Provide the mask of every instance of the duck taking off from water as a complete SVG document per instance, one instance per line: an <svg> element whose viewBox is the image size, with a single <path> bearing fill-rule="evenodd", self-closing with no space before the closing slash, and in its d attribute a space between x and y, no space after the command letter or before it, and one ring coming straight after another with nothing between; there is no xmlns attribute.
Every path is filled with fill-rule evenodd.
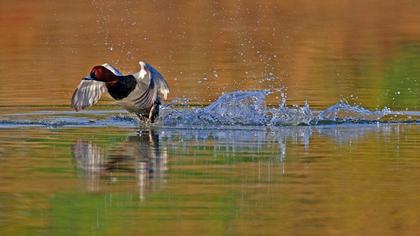
<svg viewBox="0 0 420 236"><path fill-rule="evenodd" d="M126 110L137 115L140 121L149 121L153 123L159 115L159 107L163 96L166 101L169 90L167 83L161 74L149 64L139 61L140 71L136 73L125 75L109 64L104 64L100 66L94 66L91 71L89 76L83 78L73 94L71 102L73 108L77 111L82 110L93 105L98 102L102 94L107 92Z"/></svg>

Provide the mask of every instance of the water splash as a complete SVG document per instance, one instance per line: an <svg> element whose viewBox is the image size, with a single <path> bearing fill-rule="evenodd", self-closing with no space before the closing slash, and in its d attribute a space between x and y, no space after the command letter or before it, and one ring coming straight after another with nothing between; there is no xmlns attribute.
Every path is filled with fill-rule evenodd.
<svg viewBox="0 0 420 236"><path fill-rule="evenodd" d="M167 107L163 109L160 121L163 125L172 126L205 125L241 125L254 126L277 125L290 125L309 124L313 117L308 105L301 107L290 108L283 106L276 108L269 108L265 106L265 99L269 92L267 91L237 91L228 94L222 95L218 100L206 107L183 110Z"/></svg>
<svg viewBox="0 0 420 236"><path fill-rule="evenodd" d="M230 126L234 125L241 126L267 126L312 125L335 123L361 123L384 122L392 121L392 119L385 119L389 115L400 115L400 112L393 112L388 108L372 111L357 105L352 105L344 101L342 101L322 111L318 112L311 110L308 102L303 106L294 106L290 107L286 106L285 94L282 94L279 107L266 107L265 102L266 96L271 92L267 91L237 91L223 95L213 103L208 106L203 108L183 109L177 109L172 106L164 108L160 119L160 123L165 126L216 126L221 125ZM398 120L401 122L406 120ZM418 120L414 119L415 123Z"/></svg>
<svg viewBox="0 0 420 236"><path fill-rule="evenodd" d="M351 122L374 121L379 121L387 115L392 114L392 112L388 107L383 108L385 109L372 111L362 107L355 105L351 105L344 101L340 101L340 102L334 105L319 113L317 120L319 122L327 121L338 122Z"/></svg>
<svg viewBox="0 0 420 236"><path fill-rule="evenodd" d="M224 95L206 107L193 107L189 105L188 99L176 99L171 103L162 107L158 123L152 126L159 127L192 128L219 128L228 129L248 126L267 127L308 125L340 124L345 123L353 124L378 123L420 123L420 112L416 111L393 112L388 108L372 111L365 108L342 101L322 111L313 111L307 103L303 106L286 106L286 100L282 98L278 107L268 107L265 103L266 97L271 91L236 91ZM138 123L135 116L121 110L108 111L84 111L78 113L66 111L59 112L55 111L11 114L0 117L0 128L29 127L33 126L50 127L102 127L106 126L115 127L136 127Z"/></svg>

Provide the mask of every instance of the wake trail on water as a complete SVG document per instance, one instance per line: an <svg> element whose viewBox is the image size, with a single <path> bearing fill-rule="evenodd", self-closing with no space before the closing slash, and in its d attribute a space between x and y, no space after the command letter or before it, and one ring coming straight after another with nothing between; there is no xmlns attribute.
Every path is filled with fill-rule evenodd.
<svg viewBox="0 0 420 236"><path fill-rule="evenodd" d="M160 120L162 124L170 126L187 126L191 125L196 126L220 125L229 126L234 125L257 126L280 126L311 125L348 122L357 123L382 122L389 121L384 117L394 114L389 108L372 111L362 107L354 105L341 101L334 105L324 110L319 112L311 110L309 104L301 106L288 107L284 103L276 107L267 107L265 104L266 96L270 93L267 91L237 91L223 95L217 100L208 106L203 108L183 109L185 110L164 106Z"/></svg>
<svg viewBox="0 0 420 236"><path fill-rule="evenodd" d="M250 127L267 127L308 125L312 126L319 125L350 123L355 124L384 123L420 123L420 111L394 112L387 108L380 110L371 110L342 101L321 111L313 111L307 103L302 106L287 107L284 101L279 105L275 107L266 106L265 102L269 91L235 91L221 96L214 102L207 106L191 108L185 101L179 104L180 99L175 99L172 104L161 106L160 116L157 123L152 126L157 127L190 128L209 128ZM0 118L0 128L41 126L42 127L102 127L106 126L117 127L137 127L137 120L134 115L120 111L99 111L67 112L56 112L52 111L16 114L7 115Z"/></svg>

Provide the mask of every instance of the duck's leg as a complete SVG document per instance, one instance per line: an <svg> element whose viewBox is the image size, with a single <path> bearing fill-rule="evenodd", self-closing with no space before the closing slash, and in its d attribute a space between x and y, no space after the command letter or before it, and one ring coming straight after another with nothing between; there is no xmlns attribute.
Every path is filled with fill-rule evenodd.
<svg viewBox="0 0 420 236"><path fill-rule="evenodd" d="M145 124L146 120L144 116L140 114L136 114L138 118L138 125L141 126L144 122Z"/></svg>
<svg viewBox="0 0 420 236"><path fill-rule="evenodd" d="M156 119L159 115L159 108L160 102L158 101L156 101L151 108L150 112L149 113L149 119L151 123L154 123Z"/></svg>

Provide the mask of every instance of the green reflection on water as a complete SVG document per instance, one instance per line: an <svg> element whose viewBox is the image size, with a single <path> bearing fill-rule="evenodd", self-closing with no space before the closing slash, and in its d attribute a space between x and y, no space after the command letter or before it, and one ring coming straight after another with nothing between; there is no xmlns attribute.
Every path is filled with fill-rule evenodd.
<svg viewBox="0 0 420 236"><path fill-rule="evenodd" d="M312 234L317 235L369 233L387 235L404 232L411 234L419 230L416 221L419 215L418 200L419 188L415 180L420 177L418 170L420 163L418 156L419 126L415 125L362 125L307 127L283 127L276 130L169 130L143 131L139 137L135 130L111 128L41 129L0 129L0 146L9 148L0 150L2 158L0 177L0 231L6 235L141 235L145 234L162 235L180 234L187 235L253 234L276 235ZM22 140L34 140L38 142L28 142L22 145Z"/></svg>
<svg viewBox="0 0 420 236"><path fill-rule="evenodd" d="M420 91L420 44L416 43L407 43L400 46L400 51L394 55L396 56L389 59L383 72L383 83L382 87L387 91L383 96L382 105L395 107L401 109L409 108L417 111L420 107L420 97L419 99Z"/></svg>

